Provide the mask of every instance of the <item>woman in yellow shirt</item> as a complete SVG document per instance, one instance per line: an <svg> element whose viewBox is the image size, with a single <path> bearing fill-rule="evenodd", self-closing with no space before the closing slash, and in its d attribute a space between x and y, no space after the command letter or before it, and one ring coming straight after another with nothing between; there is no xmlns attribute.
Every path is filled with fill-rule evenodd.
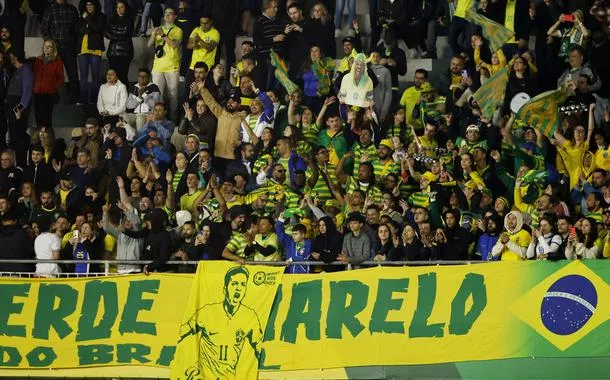
<svg viewBox="0 0 610 380"><path fill-rule="evenodd" d="M589 107L589 115L588 132L586 133L584 126L579 123L574 127L572 139L568 139L557 130L554 132L554 136L558 143L557 148L559 154L557 160L561 160L570 178L570 189L574 187L577 183L579 178L584 153L589 150L589 142L593 133L595 123L593 115L594 107ZM571 120L578 122L577 117ZM563 167L558 163L557 168Z"/></svg>

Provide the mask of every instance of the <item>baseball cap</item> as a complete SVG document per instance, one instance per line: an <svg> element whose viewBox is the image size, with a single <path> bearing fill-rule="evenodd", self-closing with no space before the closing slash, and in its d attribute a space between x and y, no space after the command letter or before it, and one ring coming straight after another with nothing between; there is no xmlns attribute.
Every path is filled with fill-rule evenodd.
<svg viewBox="0 0 610 380"><path fill-rule="evenodd" d="M479 132L479 127L477 125L473 124L472 124L467 127L466 132L474 131Z"/></svg>
<svg viewBox="0 0 610 380"><path fill-rule="evenodd" d="M71 138L73 139L77 139L82 137L83 135L83 129L80 127L75 127L77 128L73 128L71 132Z"/></svg>

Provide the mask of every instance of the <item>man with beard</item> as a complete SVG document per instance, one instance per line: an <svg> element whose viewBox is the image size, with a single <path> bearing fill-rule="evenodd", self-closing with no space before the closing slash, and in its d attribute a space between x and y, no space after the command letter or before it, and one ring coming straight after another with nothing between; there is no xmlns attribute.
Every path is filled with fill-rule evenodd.
<svg viewBox="0 0 610 380"><path fill-rule="evenodd" d="M394 147L391 139L385 139L380 142L378 150L378 159L372 162L376 179L380 181L385 176L390 173L400 173L401 169L399 165L394 161L392 155Z"/></svg>
<svg viewBox="0 0 610 380"><path fill-rule="evenodd" d="M181 238L174 246L172 250L174 252L169 260L196 261L201 258L202 250L201 251L202 245L196 245L196 239L197 233L195 223L191 221L186 221L182 227ZM195 267L187 265L180 265L177 269L178 272L183 273L195 273Z"/></svg>
<svg viewBox="0 0 610 380"><path fill-rule="evenodd" d="M54 221L58 219L60 215L65 215L65 211L56 206L53 196L53 191L49 189L41 191L40 196L39 195L40 201L39 205L34 208L31 215L30 220L34 221L38 220L43 217L47 217Z"/></svg>
<svg viewBox="0 0 610 380"><path fill-rule="evenodd" d="M222 257L225 259L238 262L239 264L244 265L246 258L246 251L251 249L254 243L255 236L258 232L258 228L257 221L252 218L246 218L239 229L240 230L233 230L230 239L222 252Z"/></svg>
<svg viewBox="0 0 610 380"><path fill-rule="evenodd" d="M550 260L562 260L566 259L565 250L568 243L570 231L572 224L568 216L559 216L557 219L557 233L561 236L562 240L561 244L557 250L553 253L549 253L547 259ZM605 210L603 216L604 225L606 229L610 226L610 210Z"/></svg>
<svg viewBox="0 0 610 380"><path fill-rule="evenodd" d="M9 29L5 26L0 27L0 50L4 55L5 59L4 60L4 64L6 69L10 69L10 60L9 53L14 50L13 45L11 41L11 34Z"/></svg>
<svg viewBox="0 0 610 380"><path fill-rule="evenodd" d="M224 179L234 179L235 175L239 174L243 174L247 180L246 191L252 191L256 185L254 180L252 177L252 170L254 155L254 146L250 143L242 143L239 150L240 154L240 160L233 161L228 165L226 170L224 174Z"/></svg>
<svg viewBox="0 0 610 380"><path fill-rule="evenodd" d="M334 193L337 189L337 184L338 182L335 171L335 166L329 163L330 158L328 149L323 146L318 146L314 151L314 165L307 168L306 173L307 184L309 191L308 192L318 197L319 202L322 204L330 200L335 200Z"/></svg>
<svg viewBox="0 0 610 380"><path fill-rule="evenodd" d="M344 155L337 167L336 173L341 183L347 183L347 194L351 195L356 189L363 191L366 195L366 197L371 197L375 204L380 204L382 200L382 192L376 184L373 165L368 162L362 162L359 167L357 176L348 177L343 171L344 158L352 155L348 153L349 154Z"/></svg>
<svg viewBox="0 0 610 380"><path fill-rule="evenodd" d="M240 115L236 112L240 105L240 98L238 92L232 90L224 108L218 103L207 89L203 88L201 92L202 99L210 110L218 120L214 149L214 162L216 170L220 175L224 174L229 163L236 158L234 148L240 144L241 140L241 125L242 119Z"/></svg>
<svg viewBox="0 0 610 380"><path fill-rule="evenodd" d="M205 80L209 70L209 67L203 62L196 62L194 65L193 73L188 75L192 75L191 81L188 86L185 86L185 92L188 88L188 91L186 101L188 102L190 107L196 107L197 101L201 99L201 89L203 88Z"/></svg>
<svg viewBox="0 0 610 380"><path fill-rule="evenodd" d="M288 6L287 12L290 20L284 27L284 34L286 35L287 59L290 66L288 75L291 80L296 81L301 69L301 63L306 61L308 49L304 31L306 27L303 17L302 7L298 3L294 2Z"/></svg>

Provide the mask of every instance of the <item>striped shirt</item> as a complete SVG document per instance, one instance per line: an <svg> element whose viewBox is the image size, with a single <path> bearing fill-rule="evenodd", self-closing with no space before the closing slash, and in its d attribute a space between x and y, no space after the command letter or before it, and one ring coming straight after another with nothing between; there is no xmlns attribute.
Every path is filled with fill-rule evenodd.
<svg viewBox="0 0 610 380"><path fill-rule="evenodd" d="M401 173L401 168L394 160L390 158L391 159L387 159L385 163L382 163L379 159L372 162L376 179L377 181L381 181L387 174L394 173L400 175Z"/></svg>
<svg viewBox="0 0 610 380"><path fill-rule="evenodd" d="M368 184L361 183L356 177L350 177L348 181L347 188L347 192L350 196L356 190L360 190L364 192L368 196L373 197L374 203L377 204L381 204L382 200L382 193L380 189L376 186L372 186Z"/></svg>
<svg viewBox="0 0 610 380"><path fill-rule="evenodd" d="M337 185L338 181L335 172L335 166L327 163L326 168L322 167L319 167L319 173L317 181L315 185L311 188L307 187L305 191L314 194L318 194L319 200L323 202L334 199L331 191L325 180L322 172L326 173L326 176L331 185ZM306 179L309 180L313 174L309 166L306 171Z"/></svg>
<svg viewBox="0 0 610 380"><path fill-rule="evenodd" d="M429 193L418 192L414 193L413 193L408 197L407 202L414 207L425 207L425 208L429 207L430 201L430 197Z"/></svg>
<svg viewBox="0 0 610 380"><path fill-rule="evenodd" d="M276 35L283 34L283 30L282 25L278 18L271 18L264 14L262 14L256 21L254 25L253 36L253 42L256 53L260 56L264 56L267 60L270 50L273 48L275 52L281 55L284 45L282 41L274 42L273 39Z"/></svg>
<svg viewBox="0 0 610 380"><path fill-rule="evenodd" d="M361 158L364 153L368 154L368 162L372 162L378 159L378 151L376 147L371 143L368 147L364 147L359 143L355 143L352 148L353 154L353 158L355 163L359 163ZM358 165L354 165L355 167Z"/></svg>
<svg viewBox="0 0 610 380"><path fill-rule="evenodd" d="M302 131L305 139L307 142L313 146L318 144L318 135L320 131L320 128L314 123L313 123L308 126L306 126L302 127Z"/></svg>
<svg viewBox="0 0 610 380"><path fill-rule="evenodd" d="M230 239L226 246L226 249L233 254L241 257L245 257L244 251L248 243L246 236L244 233L233 231Z"/></svg>
<svg viewBox="0 0 610 380"><path fill-rule="evenodd" d="M279 252L279 246L280 246L277 235L272 232L264 236L261 234L257 234L255 238L255 242L259 245L263 247L267 247L271 246L275 248L276 252L268 256L265 256L257 251L254 253L253 258L254 261L268 261L266 262L274 261L278 261L282 259Z"/></svg>

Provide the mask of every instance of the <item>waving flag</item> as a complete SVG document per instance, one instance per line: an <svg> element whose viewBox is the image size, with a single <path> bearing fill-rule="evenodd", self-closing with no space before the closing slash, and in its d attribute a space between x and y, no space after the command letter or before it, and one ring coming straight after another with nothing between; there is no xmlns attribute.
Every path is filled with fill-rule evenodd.
<svg viewBox="0 0 610 380"><path fill-rule="evenodd" d="M513 38L514 33L505 27L486 17L480 14L472 7L466 11L466 19L471 22L480 26L482 30L484 37L489 41L489 45L491 52L494 52L501 48L504 44Z"/></svg>
<svg viewBox="0 0 610 380"><path fill-rule="evenodd" d="M503 103L505 91L509 76L509 65L504 66L504 67L491 77L475 92L474 97L483 114L490 121L498 105Z"/></svg>
<svg viewBox="0 0 610 380"><path fill-rule="evenodd" d="M297 85L289 79L287 72L288 72L287 66L283 59L272 49L270 53L271 64L276 68L274 74L276 78L282 85L286 90L288 94L292 94L295 91L299 89Z"/></svg>
<svg viewBox="0 0 610 380"><path fill-rule="evenodd" d="M558 107L567 99L567 88L563 87L555 90L548 91L538 95L523 105L516 115L516 119L520 120L536 129L540 130L546 137L551 137L557 128L559 119L559 112Z"/></svg>

